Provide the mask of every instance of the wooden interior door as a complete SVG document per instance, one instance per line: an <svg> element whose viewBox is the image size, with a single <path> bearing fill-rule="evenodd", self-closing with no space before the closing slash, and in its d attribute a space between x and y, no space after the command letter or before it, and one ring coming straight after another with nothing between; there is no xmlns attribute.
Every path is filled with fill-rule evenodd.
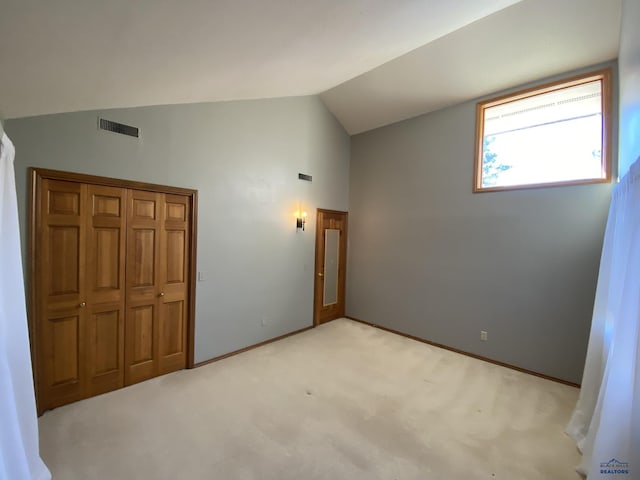
<svg viewBox="0 0 640 480"><path fill-rule="evenodd" d="M86 351L85 367L87 378L87 396L92 396L122 387L124 383L124 348L126 217L126 189L106 186L87 185L87 211L86 288L86 306L87 312L85 337Z"/></svg>
<svg viewBox="0 0 640 480"><path fill-rule="evenodd" d="M348 214L346 212L318 209L317 214L315 270L314 295L314 324L317 325L344 316L345 312L346 271L347 233Z"/></svg>
<svg viewBox="0 0 640 480"><path fill-rule="evenodd" d="M86 353L84 344L81 340L85 335L87 313L86 300L82 287L85 280L85 254L84 227L86 186L76 183L43 179L37 200L39 217L35 240L38 250L37 266L35 274L40 293L38 301L37 329L39 333L35 339L39 407L44 410L84 398L86 385L83 369Z"/></svg>

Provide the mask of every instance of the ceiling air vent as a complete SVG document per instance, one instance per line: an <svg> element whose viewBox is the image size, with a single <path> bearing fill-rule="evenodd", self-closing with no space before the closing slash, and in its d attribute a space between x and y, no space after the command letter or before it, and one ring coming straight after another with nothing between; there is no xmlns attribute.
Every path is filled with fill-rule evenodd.
<svg viewBox="0 0 640 480"><path fill-rule="evenodd" d="M138 138L140 136L140 132L139 128L108 120L103 118L99 118L99 129L130 136Z"/></svg>

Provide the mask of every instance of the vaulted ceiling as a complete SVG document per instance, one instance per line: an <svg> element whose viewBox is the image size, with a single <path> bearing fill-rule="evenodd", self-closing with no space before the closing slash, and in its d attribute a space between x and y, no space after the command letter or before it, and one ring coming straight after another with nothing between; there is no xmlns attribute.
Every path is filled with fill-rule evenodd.
<svg viewBox="0 0 640 480"><path fill-rule="evenodd" d="M618 51L621 0L141 0L2 0L0 4L0 114L7 118L94 109L321 94L322 99L350 133L357 133L531 80L615 58Z"/></svg>

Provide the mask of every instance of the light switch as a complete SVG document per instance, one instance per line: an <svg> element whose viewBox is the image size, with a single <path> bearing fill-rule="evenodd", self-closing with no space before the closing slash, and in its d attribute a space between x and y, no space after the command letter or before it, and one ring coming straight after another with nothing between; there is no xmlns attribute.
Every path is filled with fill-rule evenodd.
<svg viewBox="0 0 640 480"><path fill-rule="evenodd" d="M202 271L198 271L198 275L197 277L199 282L205 281L205 273Z"/></svg>

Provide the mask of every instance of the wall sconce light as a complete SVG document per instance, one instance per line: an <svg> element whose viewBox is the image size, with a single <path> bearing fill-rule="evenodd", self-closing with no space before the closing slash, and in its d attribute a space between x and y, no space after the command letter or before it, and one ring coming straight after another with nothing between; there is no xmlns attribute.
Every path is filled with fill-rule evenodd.
<svg viewBox="0 0 640 480"><path fill-rule="evenodd" d="M304 231L306 222L307 212L305 211L301 212L297 211L299 212L296 212L296 229L302 229L302 231Z"/></svg>

